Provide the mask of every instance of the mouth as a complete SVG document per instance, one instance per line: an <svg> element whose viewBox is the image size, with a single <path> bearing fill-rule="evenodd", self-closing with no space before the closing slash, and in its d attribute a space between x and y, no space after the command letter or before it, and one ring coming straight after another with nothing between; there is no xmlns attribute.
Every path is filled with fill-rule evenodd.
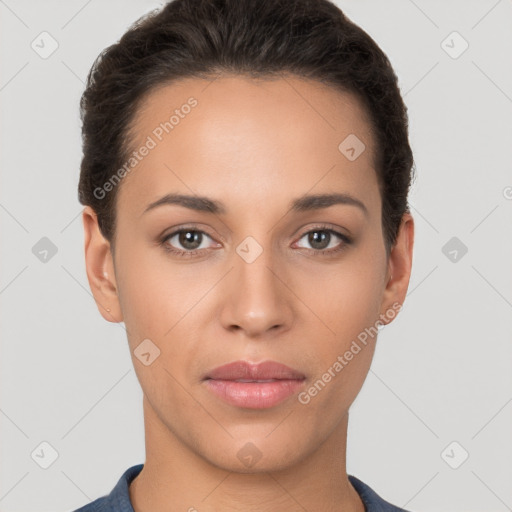
<svg viewBox="0 0 512 512"><path fill-rule="evenodd" d="M210 371L204 376L203 381L208 390L228 404L242 408L255 409L264 409L276 406L300 390L303 386L306 378L304 374L290 367L274 361L267 361L257 364L241 360L218 367Z"/></svg>
<svg viewBox="0 0 512 512"><path fill-rule="evenodd" d="M274 382L281 379L274 379L260 380L242 379L237 379L233 382L257 382L261 383L268 382Z"/></svg>
<svg viewBox="0 0 512 512"><path fill-rule="evenodd" d="M297 370L281 363L274 361L266 361L259 363L253 363L243 360L239 360L215 368L206 373L203 378L208 379L238 381L244 382L259 381L286 380L297 380L304 379L305 375Z"/></svg>

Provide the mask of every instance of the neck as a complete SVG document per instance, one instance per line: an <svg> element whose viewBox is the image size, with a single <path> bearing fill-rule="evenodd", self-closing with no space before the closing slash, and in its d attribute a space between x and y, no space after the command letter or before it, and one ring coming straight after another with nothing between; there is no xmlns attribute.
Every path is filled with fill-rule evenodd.
<svg viewBox="0 0 512 512"><path fill-rule="evenodd" d="M146 448L146 460L142 470L129 487L130 499L135 512L174 510L209 512L219 511L228 512L250 511L267 512L278 510L285 512L301 510L320 510L328 512L364 512L365 508L358 494L349 482L346 471L346 449L348 413L342 419L333 432L315 452L306 455L297 464L273 471L246 473L232 472L211 464L179 439L162 423L144 396L144 413Z"/></svg>

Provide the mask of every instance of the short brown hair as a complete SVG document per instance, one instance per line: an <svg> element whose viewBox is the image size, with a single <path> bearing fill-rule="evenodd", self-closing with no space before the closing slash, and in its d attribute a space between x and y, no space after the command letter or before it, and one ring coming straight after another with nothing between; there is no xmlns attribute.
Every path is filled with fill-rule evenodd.
<svg viewBox="0 0 512 512"><path fill-rule="evenodd" d="M77 197L82 205L89 205L96 211L101 232L113 245L115 232L117 186L100 199L95 193L126 160L131 151L129 131L140 101L157 86L171 83L175 80L192 77L209 78L222 71L272 79L284 72L319 81L356 96L369 114L376 145L376 169L382 200L382 226L387 255L394 244L403 214L410 211L407 199L414 169L413 155L408 140L408 116L397 83L397 78L387 57L370 36L346 17L338 7L328 0L171 0L161 8L152 11L135 22L117 43L106 48L96 59L89 73L80 104L82 127L83 153Z"/></svg>

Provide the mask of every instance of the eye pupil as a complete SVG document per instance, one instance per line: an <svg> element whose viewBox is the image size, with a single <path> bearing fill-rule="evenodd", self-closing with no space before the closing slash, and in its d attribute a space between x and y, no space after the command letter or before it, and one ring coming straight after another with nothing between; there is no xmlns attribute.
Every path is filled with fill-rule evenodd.
<svg viewBox="0 0 512 512"><path fill-rule="evenodd" d="M189 231L182 231L179 235L179 243L184 247L188 249L194 250L201 245L201 233L197 231L187 230ZM193 244L198 241L199 238L199 243L196 247L188 245Z"/></svg>
<svg viewBox="0 0 512 512"><path fill-rule="evenodd" d="M331 234L325 231L314 231L309 234L309 243L316 249L323 249L328 246L329 239ZM319 241L320 238L320 247L315 246ZM327 244L323 243L326 239L328 240ZM320 236L317 235L320 233Z"/></svg>

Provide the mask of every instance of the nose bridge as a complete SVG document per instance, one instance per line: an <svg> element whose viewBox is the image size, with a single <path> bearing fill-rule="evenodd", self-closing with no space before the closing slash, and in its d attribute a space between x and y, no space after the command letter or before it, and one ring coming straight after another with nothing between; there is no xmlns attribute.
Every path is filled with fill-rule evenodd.
<svg viewBox="0 0 512 512"><path fill-rule="evenodd" d="M291 310L286 287L282 282L277 269L281 267L277 260L277 255L273 254L270 238L262 235L259 240L264 240L262 244L254 237L248 236L236 247L233 259L234 268L231 277L232 282L225 300L222 317L225 327L232 329L236 326L246 331L248 335L262 334L267 330L285 326L291 322Z"/></svg>

